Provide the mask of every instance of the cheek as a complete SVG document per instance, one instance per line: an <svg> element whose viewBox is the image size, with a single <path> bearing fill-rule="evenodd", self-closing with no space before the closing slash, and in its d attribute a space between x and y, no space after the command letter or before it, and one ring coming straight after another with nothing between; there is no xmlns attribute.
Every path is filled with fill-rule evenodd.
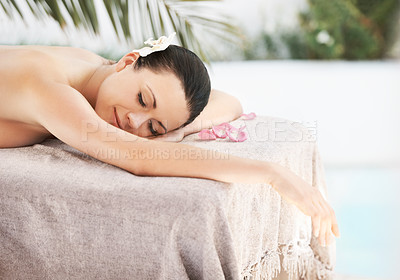
<svg viewBox="0 0 400 280"><path fill-rule="evenodd" d="M152 135L148 128L148 122L146 121L142 123L137 132L136 135L140 137L145 137L152 136Z"/></svg>
<svg viewBox="0 0 400 280"><path fill-rule="evenodd" d="M99 90L98 95L98 99L101 103L106 104L109 106L115 106L122 107L128 110L134 109L137 110L141 108L140 104L139 104L137 95L139 91L135 86L119 84L116 82L112 84L111 83L105 84Z"/></svg>

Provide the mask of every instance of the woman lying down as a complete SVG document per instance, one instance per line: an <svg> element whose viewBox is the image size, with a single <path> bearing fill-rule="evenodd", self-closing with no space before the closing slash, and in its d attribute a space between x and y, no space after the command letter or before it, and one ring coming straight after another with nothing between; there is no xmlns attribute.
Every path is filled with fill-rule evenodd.
<svg viewBox="0 0 400 280"><path fill-rule="evenodd" d="M184 154L194 150L196 154L207 153L207 150L178 142L186 135L219 123L232 121L241 115L242 109L237 99L227 94L211 89L209 76L203 63L193 52L175 45L169 45L172 37L163 37L156 41L147 42L153 47L147 47L127 53L117 62L111 61L86 50L67 47L29 46L0 46L0 148L20 147L39 143L48 138L55 137L78 150L102 161L124 169L136 175L155 176L173 176L202 178L231 183L268 183L287 201L295 205L305 214L312 217L313 233L322 245L331 243L334 235L339 238L338 224L333 210L318 190L286 168L275 163L230 156L224 161L219 160L223 154L216 152L200 160L164 158L138 159L129 156L107 157L107 151L116 150L122 155L137 151L157 150L169 154Z"/></svg>

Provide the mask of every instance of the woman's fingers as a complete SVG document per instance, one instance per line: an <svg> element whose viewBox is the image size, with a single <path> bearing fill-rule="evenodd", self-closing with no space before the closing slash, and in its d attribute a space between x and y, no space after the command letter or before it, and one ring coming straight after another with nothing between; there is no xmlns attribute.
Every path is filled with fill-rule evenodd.
<svg viewBox="0 0 400 280"><path fill-rule="evenodd" d="M315 237L319 239L319 244L323 245L325 241L326 229L326 211L322 204L320 200L319 193L319 192L314 190L312 194L310 194L310 197L309 202L312 203L312 210L313 208L312 217L313 233Z"/></svg>
<svg viewBox="0 0 400 280"><path fill-rule="evenodd" d="M321 228L319 236L319 241L321 245L325 247L326 243L326 233L327 223L325 219L322 219L321 224Z"/></svg>
<svg viewBox="0 0 400 280"><path fill-rule="evenodd" d="M331 231L331 223L330 218L327 222L326 233L325 238L325 242L326 246L331 245L332 241L333 241L331 237L332 236Z"/></svg>
<svg viewBox="0 0 400 280"><path fill-rule="evenodd" d="M316 238L318 238L321 245L331 244L333 236L331 233L338 237L340 235L336 218L333 210L323 196L319 189L311 186L295 174L284 168L278 165L272 165L273 168L274 166L272 179L270 180L271 184L285 200L296 205L302 212L312 218L312 232Z"/></svg>
<svg viewBox="0 0 400 280"><path fill-rule="evenodd" d="M315 237L318 237L320 232L321 224L321 218L320 214L321 212L320 208L318 204L312 203L312 221L313 233Z"/></svg>
<svg viewBox="0 0 400 280"><path fill-rule="evenodd" d="M332 222L332 226L331 228L332 232L336 237L340 237L340 234L338 224L335 213L334 212L332 208L331 210Z"/></svg>
<svg viewBox="0 0 400 280"><path fill-rule="evenodd" d="M338 226L335 214L333 210L330 206L325 200L319 192L318 198L318 202L321 209L322 222L321 223L321 228L319 239L320 243L322 246L326 246L332 244L333 240L333 236L331 232L335 234L335 236L338 232Z"/></svg>
<svg viewBox="0 0 400 280"><path fill-rule="evenodd" d="M332 226L332 230L333 234L337 237L340 237L340 234L337 222L336 224L333 224Z"/></svg>
<svg viewBox="0 0 400 280"><path fill-rule="evenodd" d="M325 209L326 213L329 217L329 226L327 229L327 234L329 234L329 240L332 237L331 232L337 237L341 236L340 235L337 221L335 213L331 206L323 199L324 200L320 203L322 204L321 206Z"/></svg>
<svg viewBox="0 0 400 280"><path fill-rule="evenodd" d="M320 216L319 215L315 215L317 216L314 216L312 220L313 226L313 233L315 237L318 237L320 232L321 220Z"/></svg>
<svg viewBox="0 0 400 280"><path fill-rule="evenodd" d="M321 217L319 214L319 209L313 205L312 208L312 212L311 219L312 223L313 233L315 237L318 237L321 229Z"/></svg>

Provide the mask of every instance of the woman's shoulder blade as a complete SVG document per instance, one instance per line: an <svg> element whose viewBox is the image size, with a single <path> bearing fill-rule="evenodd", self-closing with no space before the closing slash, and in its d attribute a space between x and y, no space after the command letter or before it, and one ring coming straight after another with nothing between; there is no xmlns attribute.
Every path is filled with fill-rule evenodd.
<svg viewBox="0 0 400 280"><path fill-rule="evenodd" d="M50 93L46 92L49 85L54 83L63 84L67 87L69 80L69 74L80 75L84 72L74 72L85 67L79 67L80 63L83 65L90 63L100 63L101 60L97 60L96 55L89 59L90 52L76 48L62 47L30 46L0 46L0 120L14 121L19 123L23 123L35 126L40 126L35 119L35 103L40 102L40 99L49 98L49 94L54 95L51 99L55 103L59 94L55 92Z"/></svg>

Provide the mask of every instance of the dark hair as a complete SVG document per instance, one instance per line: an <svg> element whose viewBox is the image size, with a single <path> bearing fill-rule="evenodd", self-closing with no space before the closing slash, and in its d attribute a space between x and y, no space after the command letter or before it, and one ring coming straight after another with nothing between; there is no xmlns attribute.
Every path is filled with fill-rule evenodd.
<svg viewBox="0 0 400 280"><path fill-rule="evenodd" d="M201 113L208 102L211 89L211 85L209 76L206 67L196 54L185 48L175 45L171 45L163 51L154 52L146 57L139 57L134 65L134 69L137 70L144 68L157 72L165 70L168 71L172 71L181 82L185 93L185 98L190 114L189 119L177 129L185 126L189 124Z"/></svg>

